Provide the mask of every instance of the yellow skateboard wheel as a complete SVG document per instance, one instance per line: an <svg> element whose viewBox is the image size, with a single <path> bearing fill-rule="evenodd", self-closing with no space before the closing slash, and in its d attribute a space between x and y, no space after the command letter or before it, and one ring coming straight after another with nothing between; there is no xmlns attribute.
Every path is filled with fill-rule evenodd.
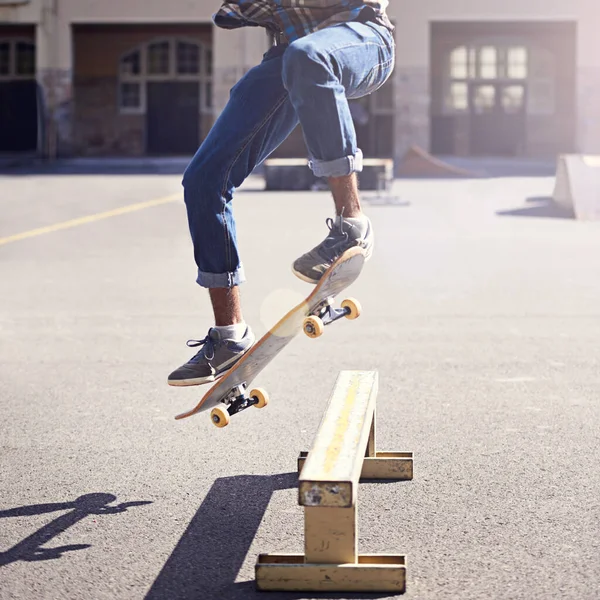
<svg viewBox="0 0 600 600"><path fill-rule="evenodd" d="M263 408L269 403L269 398L267 392L262 388L255 388L250 391L249 397L257 400L258 402L252 406L258 408Z"/></svg>
<svg viewBox="0 0 600 600"><path fill-rule="evenodd" d="M324 325L322 320L318 317L313 315L305 318L303 326L303 330L306 335L311 338L315 338L319 337L323 334L324 330Z"/></svg>
<svg viewBox="0 0 600 600"><path fill-rule="evenodd" d="M349 313L345 315L347 319L353 320L359 317L361 313L361 306L357 299L352 298L348 298L343 300L340 307L349 309Z"/></svg>
<svg viewBox="0 0 600 600"><path fill-rule="evenodd" d="M220 406L216 406L211 412L211 420L216 427L222 428L226 426L230 423L230 416L226 408Z"/></svg>

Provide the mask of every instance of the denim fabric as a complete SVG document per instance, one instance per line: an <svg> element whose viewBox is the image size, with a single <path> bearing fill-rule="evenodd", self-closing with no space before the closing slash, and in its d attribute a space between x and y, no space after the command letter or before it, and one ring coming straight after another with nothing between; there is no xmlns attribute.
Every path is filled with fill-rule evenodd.
<svg viewBox="0 0 600 600"><path fill-rule="evenodd" d="M183 181L185 202L198 272L197 283L203 287L232 287L243 282L245 277L238 249L232 203L233 194L249 174L277 148L300 122L307 148L311 167L317 176L326 177L347 175L362 169L362 153L357 147L355 131L347 99L361 97L371 93L383 85L392 72L394 64L394 40L388 29L374 23L351 22L336 25L303 37L289 45L274 46L265 54L262 63L252 69L232 88L229 101L184 173Z"/></svg>

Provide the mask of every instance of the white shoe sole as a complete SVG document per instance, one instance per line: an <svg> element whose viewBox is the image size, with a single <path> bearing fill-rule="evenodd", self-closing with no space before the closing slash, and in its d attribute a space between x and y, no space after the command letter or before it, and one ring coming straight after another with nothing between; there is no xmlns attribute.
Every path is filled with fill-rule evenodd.
<svg viewBox="0 0 600 600"><path fill-rule="evenodd" d="M300 279L305 282L312 284L317 284L319 280L315 280L303 274L295 269L292 264L292 272Z"/></svg>
<svg viewBox="0 0 600 600"><path fill-rule="evenodd" d="M211 383L215 381L225 374L228 371L221 372L221 374L198 378L177 380L168 380L168 385L175 387L181 387L194 386L201 385L207 383Z"/></svg>

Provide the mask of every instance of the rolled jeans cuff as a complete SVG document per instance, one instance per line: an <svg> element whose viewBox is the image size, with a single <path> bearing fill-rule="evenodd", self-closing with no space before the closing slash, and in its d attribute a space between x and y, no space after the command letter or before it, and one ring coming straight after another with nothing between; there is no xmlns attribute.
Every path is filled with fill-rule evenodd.
<svg viewBox="0 0 600 600"><path fill-rule="evenodd" d="M208 288L232 288L246 281L244 269L241 264L235 271L222 273L211 273L198 270L198 276L196 281L201 287Z"/></svg>
<svg viewBox="0 0 600 600"><path fill-rule="evenodd" d="M355 154L330 161L326 161L311 159L309 162L309 166L316 177L339 177L349 175L354 172L361 172L363 169L363 155L361 150L358 148Z"/></svg>

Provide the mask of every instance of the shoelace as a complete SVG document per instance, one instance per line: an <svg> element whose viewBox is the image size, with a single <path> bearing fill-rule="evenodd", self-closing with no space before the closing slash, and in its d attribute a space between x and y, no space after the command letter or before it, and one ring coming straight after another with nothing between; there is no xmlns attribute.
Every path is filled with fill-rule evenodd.
<svg viewBox="0 0 600 600"><path fill-rule="evenodd" d="M201 350L192 358L190 362L195 362L201 355L205 357L208 361L214 359L214 342L209 333L204 339L200 340L187 340L187 347L197 347L202 346Z"/></svg>
<svg viewBox="0 0 600 600"><path fill-rule="evenodd" d="M343 228L343 221L341 217L338 217L335 221L330 217L326 219L326 223L331 233L326 237L325 243L327 246L332 248L339 244L347 241L349 236L347 232ZM338 239L343 236L343 240ZM339 218L339 223L338 225L338 220Z"/></svg>

